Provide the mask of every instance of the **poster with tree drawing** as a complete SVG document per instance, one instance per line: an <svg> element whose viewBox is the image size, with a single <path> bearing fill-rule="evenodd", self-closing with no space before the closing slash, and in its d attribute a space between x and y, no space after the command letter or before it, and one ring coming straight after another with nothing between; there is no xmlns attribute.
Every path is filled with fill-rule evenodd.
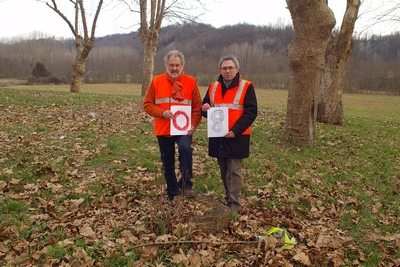
<svg viewBox="0 0 400 267"><path fill-rule="evenodd" d="M207 121L208 133L208 137L223 137L229 131L228 126L228 108L226 107L211 107L207 112Z"/></svg>

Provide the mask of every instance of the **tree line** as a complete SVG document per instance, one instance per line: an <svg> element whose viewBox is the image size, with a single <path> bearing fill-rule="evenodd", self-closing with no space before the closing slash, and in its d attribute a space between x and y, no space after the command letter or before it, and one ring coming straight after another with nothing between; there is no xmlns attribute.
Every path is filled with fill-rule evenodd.
<svg viewBox="0 0 400 267"><path fill-rule="evenodd" d="M247 24L230 25L218 28L205 24L192 23L183 25L177 24L161 28L154 73L157 74L165 71L163 60L165 53L172 49L179 49L185 54L186 60L185 72L196 77L200 86L206 86L218 76L218 61L221 56L231 53L236 55L240 62L242 76L253 81L257 88L276 89L288 89L290 72L287 54L287 47L293 36L293 30L291 26L278 25L256 26ZM368 38L354 38L354 48L347 64L343 82L343 92L348 93L383 93L400 95L400 33L386 36L372 36ZM37 62L41 62L51 74L67 82L71 80L72 70L75 54L75 42L71 39L57 39L33 33L31 38L25 39L16 39L0 43L0 78L7 78L28 79L32 74L32 70ZM96 38L93 48L88 58L84 83L141 83L143 62L143 48L137 31L129 34L117 34Z"/></svg>

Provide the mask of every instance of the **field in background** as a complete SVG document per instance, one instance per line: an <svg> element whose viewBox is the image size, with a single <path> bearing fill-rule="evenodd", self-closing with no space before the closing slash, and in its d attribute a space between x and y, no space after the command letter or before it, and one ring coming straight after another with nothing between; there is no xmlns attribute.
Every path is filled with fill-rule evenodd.
<svg viewBox="0 0 400 267"><path fill-rule="evenodd" d="M382 120L387 120L400 122L399 109L400 111L400 96L380 95L354 94L344 94L343 100L345 116L354 116ZM84 84L82 87L82 93L112 94L117 95L124 95L141 96L141 84ZM256 91L259 105L265 107L276 108L285 110L287 98L287 91L283 90L277 90L257 89L256 87ZM39 85L35 86L21 85L12 85L12 88L30 90L56 91L69 92L69 85ZM208 87L200 87L201 95L203 97Z"/></svg>

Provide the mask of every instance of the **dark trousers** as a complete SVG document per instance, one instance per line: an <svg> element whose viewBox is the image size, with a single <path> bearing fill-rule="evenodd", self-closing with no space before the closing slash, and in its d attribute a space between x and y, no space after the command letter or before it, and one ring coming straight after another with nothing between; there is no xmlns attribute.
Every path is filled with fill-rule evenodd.
<svg viewBox="0 0 400 267"><path fill-rule="evenodd" d="M242 177L241 168L243 164L243 159L229 158L218 158L218 162L220 170L221 177L224 185L225 191L225 199L228 207L232 210L237 211L241 209L241 205L239 199L240 194L242 185Z"/></svg>
<svg viewBox="0 0 400 267"><path fill-rule="evenodd" d="M192 150L191 146L192 140L192 136L183 135L169 137L161 136L157 137L163 165L164 176L167 186L167 191L168 197L172 199L175 196L179 195L182 188L188 189L192 189ZM178 154L179 168L181 176L178 181L175 172L175 142L178 147Z"/></svg>

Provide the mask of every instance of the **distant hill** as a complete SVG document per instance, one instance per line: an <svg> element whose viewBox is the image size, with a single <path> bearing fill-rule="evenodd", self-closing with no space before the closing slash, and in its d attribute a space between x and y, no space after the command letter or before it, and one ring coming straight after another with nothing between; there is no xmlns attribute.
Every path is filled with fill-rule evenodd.
<svg viewBox="0 0 400 267"><path fill-rule="evenodd" d="M246 24L240 24L216 28L210 25L200 24L170 25L162 28L159 34L160 38L157 49L157 54L154 74L165 72L163 57L169 50L178 49L184 53L186 60L185 72L195 76L200 85L207 85L216 78L219 72L218 63L221 56L231 53L237 56L241 65L240 74L251 80L260 88L288 89L290 73L286 52L287 47L293 36L293 29L289 26L257 26ZM367 39L355 38L353 52L347 65L344 80L344 91L349 92L387 92L400 95L400 34L386 36L373 36ZM127 34L117 34L96 38L95 46L88 59L85 81L94 83L115 82L129 82L140 83L143 60L143 48L137 31ZM70 40L40 39L17 41L7 44L0 43L0 77L13 78L25 78L30 75L35 64L39 61L59 77L68 80L71 74L71 67L74 57L74 42Z"/></svg>

